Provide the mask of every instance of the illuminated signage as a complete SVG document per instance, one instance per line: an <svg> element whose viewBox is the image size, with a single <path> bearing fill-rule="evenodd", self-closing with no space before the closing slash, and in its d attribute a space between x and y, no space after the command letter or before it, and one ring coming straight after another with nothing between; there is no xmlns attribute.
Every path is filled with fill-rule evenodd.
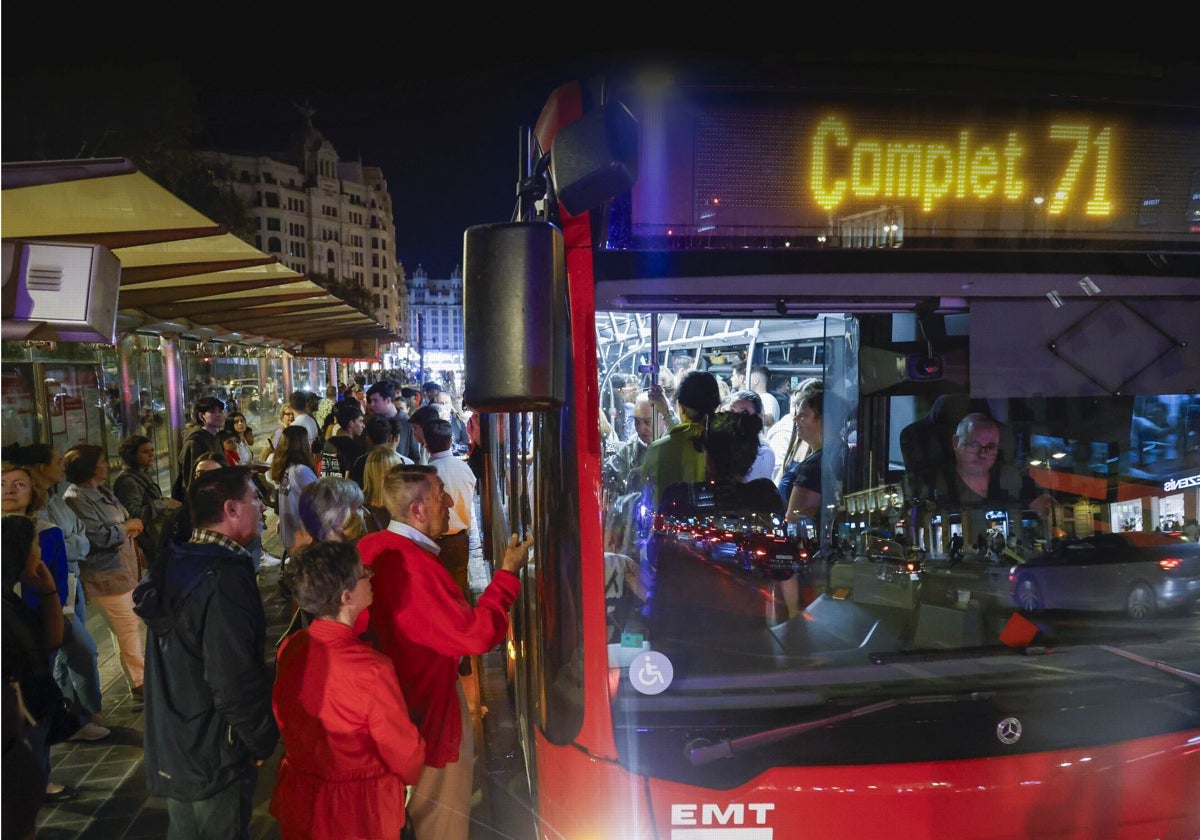
<svg viewBox="0 0 1200 840"><path fill-rule="evenodd" d="M914 238L1028 239L1032 248L1054 239L1173 240L1200 222L1200 127L1192 113L1133 106L1088 109L1026 101L954 107L941 100L921 101L903 94L842 101L772 90L770 98L690 89L665 102L657 101L641 116L639 173L629 212L633 237L672 239L672 247L709 247L724 247L732 239L754 239L771 247L899 247Z"/></svg>
<svg viewBox="0 0 1200 840"><path fill-rule="evenodd" d="M1164 491L1171 492L1193 487L1200 487L1200 474L1179 478L1166 481L1163 486Z"/></svg>
<svg viewBox="0 0 1200 840"><path fill-rule="evenodd" d="M848 118L830 114L819 121L808 144L810 167L809 185L815 202L826 211L835 211L849 198L887 202L911 200L927 213L940 203L953 201L1025 203L1044 198L1049 216L1061 215L1070 207L1082 204L1085 215L1108 216L1114 207L1109 194L1114 126L1095 127L1086 123L1051 123L1040 133L1012 128L984 137L967 126L951 131L888 134L862 131ZM1027 175L1031 167L1043 168L1048 162L1055 173L1047 184L1049 195L1039 196ZM1080 192L1086 190L1086 198L1080 201Z"/></svg>

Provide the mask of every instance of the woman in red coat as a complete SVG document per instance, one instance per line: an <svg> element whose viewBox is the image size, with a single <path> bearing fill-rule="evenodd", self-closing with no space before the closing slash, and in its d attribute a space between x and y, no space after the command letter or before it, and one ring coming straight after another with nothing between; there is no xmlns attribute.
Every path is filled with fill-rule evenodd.
<svg viewBox="0 0 1200 840"><path fill-rule="evenodd" d="M372 602L371 568L362 565L354 545L326 540L302 547L289 562L284 574L298 604L316 618L309 627L287 638L278 654L272 704L285 748L269 810L278 821L282 839L398 838L405 821L405 787L418 781L426 747L411 719L391 660L358 638L352 629L356 618Z"/></svg>

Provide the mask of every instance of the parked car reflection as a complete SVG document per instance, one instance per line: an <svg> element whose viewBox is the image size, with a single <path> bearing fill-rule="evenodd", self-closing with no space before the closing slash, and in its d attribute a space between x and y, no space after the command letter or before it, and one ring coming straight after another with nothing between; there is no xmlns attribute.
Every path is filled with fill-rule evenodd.
<svg viewBox="0 0 1200 840"><path fill-rule="evenodd" d="M1009 570L1010 591L1016 605L1023 610L1063 609L1097 611L1122 611L1131 619L1146 619L1161 611L1191 606L1200 598L1200 546L1166 534L1151 532L1120 532L1067 541L1053 550L1036 555Z"/></svg>

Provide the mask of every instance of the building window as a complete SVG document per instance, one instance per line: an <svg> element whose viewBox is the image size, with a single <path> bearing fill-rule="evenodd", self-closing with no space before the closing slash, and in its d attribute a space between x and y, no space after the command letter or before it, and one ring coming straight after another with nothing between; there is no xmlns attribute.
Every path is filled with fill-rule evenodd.
<svg viewBox="0 0 1200 840"><path fill-rule="evenodd" d="M267 225L267 230L272 231L281 231L281 220L276 217L269 217L266 219Z"/></svg>
<svg viewBox="0 0 1200 840"><path fill-rule="evenodd" d="M282 253L282 248L281 241L279 237L270 237L267 241L267 253Z"/></svg>

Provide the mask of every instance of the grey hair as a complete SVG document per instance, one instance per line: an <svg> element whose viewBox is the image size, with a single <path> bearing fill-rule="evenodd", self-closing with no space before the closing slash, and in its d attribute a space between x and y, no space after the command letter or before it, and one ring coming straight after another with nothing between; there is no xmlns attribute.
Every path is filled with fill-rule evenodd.
<svg viewBox="0 0 1200 840"><path fill-rule="evenodd" d="M306 486L301 493L299 503L299 515L304 527L315 541L345 539L344 530L353 513L357 514L364 502L363 492L357 483L341 476L332 475L320 478Z"/></svg>

